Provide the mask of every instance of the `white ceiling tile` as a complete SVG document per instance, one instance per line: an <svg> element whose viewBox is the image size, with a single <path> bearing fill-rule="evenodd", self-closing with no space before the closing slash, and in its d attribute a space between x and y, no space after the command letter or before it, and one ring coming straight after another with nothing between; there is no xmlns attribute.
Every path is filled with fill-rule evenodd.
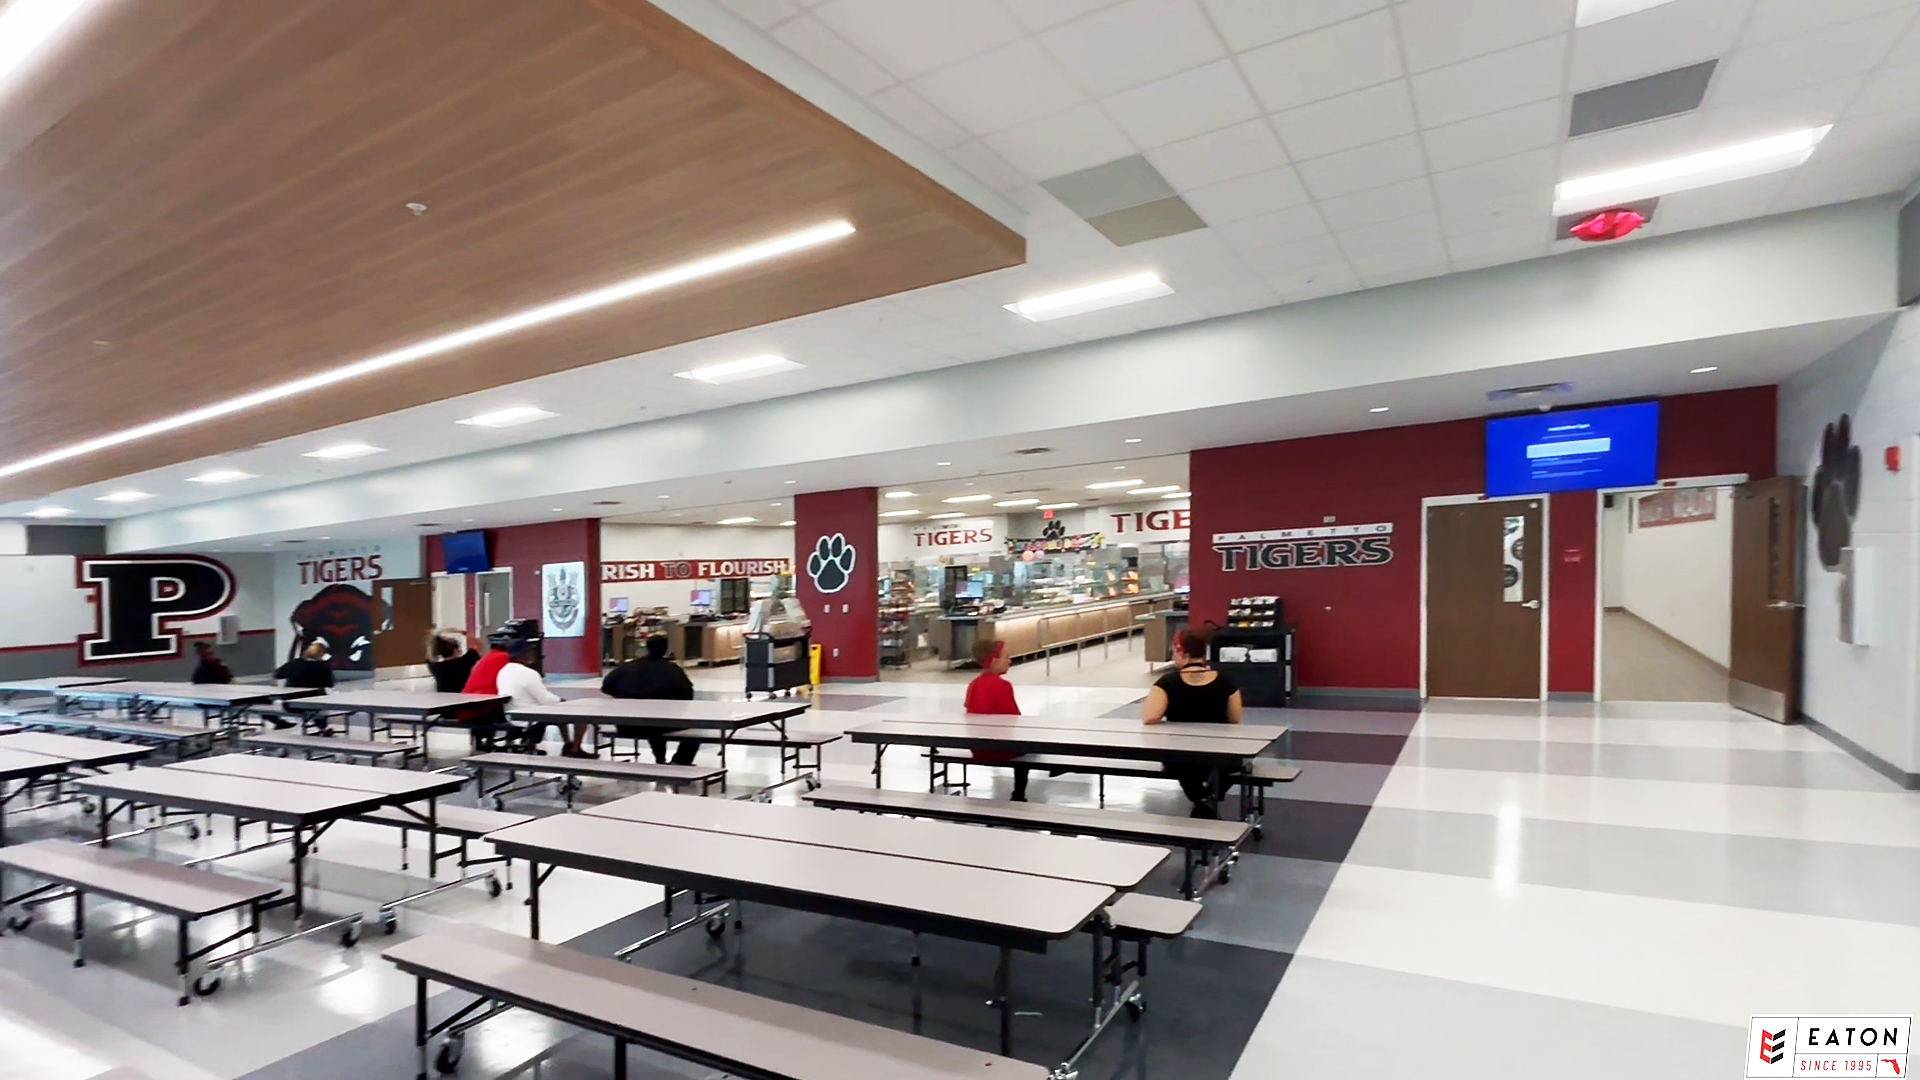
<svg viewBox="0 0 1920 1080"><path fill-rule="evenodd" d="M1216 318L1276 306L1280 301L1279 294L1261 279L1250 276L1237 281L1213 284L1188 296L1189 301L1207 316Z"/></svg>
<svg viewBox="0 0 1920 1080"><path fill-rule="evenodd" d="M1114 244L1085 221L1077 220L1071 222L1039 229L1029 229L1027 236L1027 261L1038 266L1045 266L1102 254L1114 250Z"/></svg>
<svg viewBox="0 0 1920 1080"><path fill-rule="evenodd" d="M1427 70L1573 30L1574 0L1408 0L1396 6L1395 11L1410 68L1415 71Z"/></svg>
<svg viewBox="0 0 1920 1080"><path fill-rule="evenodd" d="M1834 27L1792 39L1739 50L1724 61L1716 73L1706 102L1709 108L1777 96L1783 92L1829 80L1866 73L1879 63L1910 19L1912 10L1900 10Z"/></svg>
<svg viewBox="0 0 1920 1080"><path fill-rule="evenodd" d="M1350 262L1364 284L1371 289L1432 276L1450 270L1450 262L1446 247L1436 242L1407 246L1351 258Z"/></svg>
<svg viewBox="0 0 1920 1080"><path fill-rule="evenodd" d="M1238 60L1262 105L1276 112L1395 79L1403 74L1392 16L1383 10L1243 53Z"/></svg>
<svg viewBox="0 0 1920 1080"><path fill-rule="evenodd" d="M1766 175L1663 196L1650 224L1650 229L1662 234L1715 225L1764 215L1793 177L1790 172Z"/></svg>
<svg viewBox="0 0 1920 1080"><path fill-rule="evenodd" d="M1418 136L1407 135L1299 163L1295 167L1315 198L1325 199L1387 185L1425 175L1427 167Z"/></svg>
<svg viewBox="0 0 1920 1080"><path fill-rule="evenodd" d="M1605 86L1724 56L1733 50L1754 0L1675 0L1647 10L1580 29L1574 34L1574 53L1569 85L1576 91Z"/></svg>
<svg viewBox="0 0 1920 1080"><path fill-rule="evenodd" d="M801 9L789 0L720 0L726 7L760 28L766 29L801 13Z"/></svg>
<svg viewBox="0 0 1920 1080"><path fill-rule="evenodd" d="M1176 190L1183 192L1218 182L1273 169L1286 164L1287 158L1265 120L1256 120L1148 151L1146 156Z"/></svg>
<svg viewBox="0 0 1920 1080"><path fill-rule="evenodd" d="M1837 25L1881 13L1905 9L1908 14L1912 14L1913 0L1758 0L1743 38L1743 45L1803 36Z"/></svg>
<svg viewBox="0 0 1920 1080"><path fill-rule="evenodd" d="M1387 0L1315 0L1311 3L1276 0L1202 0L1231 51L1239 52L1387 7Z"/></svg>
<svg viewBox="0 0 1920 1080"><path fill-rule="evenodd" d="M1811 160L1815 162L1862 152L1885 149L1902 145L1920 145L1920 97L1915 97L1906 109L1878 112L1867 116L1846 118L1837 123L1815 152Z"/></svg>
<svg viewBox="0 0 1920 1080"><path fill-rule="evenodd" d="M1543 247L1540 252L1532 253L1521 251L1499 252L1469 257L1455 257L1450 260L1450 270L1454 273L1464 273L1476 270L1523 261L1550 253L1552 249Z"/></svg>
<svg viewBox="0 0 1920 1080"><path fill-rule="evenodd" d="M1902 36L1887 57L1886 63L1903 63L1920 62L1920 20L1916 20Z"/></svg>
<svg viewBox="0 0 1920 1080"><path fill-rule="evenodd" d="M1690 113L1568 140L1561 151L1560 177L1575 178L1638 165L1712 148L1701 135L1702 117L1700 113Z"/></svg>
<svg viewBox="0 0 1920 1080"><path fill-rule="evenodd" d="M1550 206L1556 178L1556 154L1551 150L1540 150L1433 175L1436 198L1444 205L1474 205L1508 197L1528 197L1537 199L1542 206Z"/></svg>
<svg viewBox="0 0 1920 1080"><path fill-rule="evenodd" d="M1804 87L1777 96L1704 110L1700 114L1698 149L1707 149L1834 122L1847 112L1849 102L1856 100L1866 81L1865 76L1855 76Z"/></svg>
<svg viewBox="0 0 1920 1080"><path fill-rule="evenodd" d="M1023 31L997 0L832 0L816 9L814 15L900 80L909 80L1020 38Z"/></svg>
<svg viewBox="0 0 1920 1080"><path fill-rule="evenodd" d="M1426 129L1421 135L1431 167L1437 171L1449 170L1527 151L1552 146L1560 140L1565 129L1564 106L1559 98L1551 98L1447 125Z"/></svg>
<svg viewBox="0 0 1920 1080"><path fill-rule="evenodd" d="M1284 291L1284 287L1274 281L1276 277L1327 265L1344 263L1346 256L1332 236L1324 235L1292 243L1245 253L1243 259L1250 269Z"/></svg>
<svg viewBox="0 0 1920 1080"><path fill-rule="evenodd" d="M1329 228L1339 231L1401 219L1417 215L1431 215L1435 209L1429 182L1423 177L1349 195L1320 200L1318 204L1321 215Z"/></svg>
<svg viewBox="0 0 1920 1080"><path fill-rule="evenodd" d="M1220 60L1110 97L1101 104L1110 117L1142 148L1153 148L1261 117L1261 111L1231 60Z"/></svg>
<svg viewBox="0 0 1920 1080"><path fill-rule="evenodd" d="M1519 103L1558 97L1563 87L1566 49L1564 37L1554 37L1413 76L1413 95L1422 126L1433 127L1503 110Z"/></svg>
<svg viewBox="0 0 1920 1080"><path fill-rule="evenodd" d="M987 144L1012 164L1036 179L1044 180L1132 155L1137 151L1123 133L1094 105L1086 105L1013 128L990 137Z"/></svg>
<svg viewBox="0 0 1920 1080"><path fill-rule="evenodd" d="M1361 287L1359 279L1348 262L1343 259L1274 273L1267 280L1286 302L1293 303L1353 291Z"/></svg>
<svg viewBox="0 0 1920 1080"><path fill-rule="evenodd" d="M1231 246L1243 254L1265 248L1291 244L1326 234L1327 229L1316 208L1309 205L1282 210L1218 227L1214 230Z"/></svg>
<svg viewBox="0 0 1920 1080"><path fill-rule="evenodd" d="M1360 270L1360 258L1377 256L1427 247L1438 247L1443 251L1439 261L1445 260L1443 235L1437 215L1427 213L1390 222L1346 230L1335 234L1337 242Z"/></svg>
<svg viewBox="0 0 1920 1080"><path fill-rule="evenodd" d="M970 138L967 131L954 122L947 114L932 106L909 87L903 85L890 88L868 99L873 106L900 126L937 149L946 149Z"/></svg>
<svg viewBox="0 0 1920 1080"><path fill-rule="evenodd" d="M1903 109L1920 102L1920 62L1883 66L1870 77L1843 114L1849 117L1866 116L1878 112Z"/></svg>
<svg viewBox="0 0 1920 1080"><path fill-rule="evenodd" d="M1274 123L1289 152L1297 159L1310 159L1402 135L1411 134L1417 129L1412 102L1405 81L1396 81L1274 115Z"/></svg>
<svg viewBox="0 0 1920 1080"><path fill-rule="evenodd" d="M946 151L949 157L975 178L994 190L1003 192L1032 185L1039 177L1027 175L1010 164L995 151L980 142L975 141L961 144Z"/></svg>
<svg viewBox="0 0 1920 1080"><path fill-rule="evenodd" d="M1446 244L1451 259L1456 263L1497 257L1506 260L1545 255L1551 240L1552 222L1544 219L1539 221L1524 222L1459 236L1449 236Z"/></svg>
<svg viewBox="0 0 1920 1080"><path fill-rule="evenodd" d="M1903 191L1920 177L1920 143L1821 160L1817 156L1793 172L1790 181L1772 210L1778 212Z"/></svg>
<svg viewBox="0 0 1920 1080"><path fill-rule="evenodd" d="M1440 202L1440 217L1447 237L1460 236L1535 223L1546 229L1552 226L1551 198L1528 193L1478 202L1452 203Z"/></svg>
<svg viewBox="0 0 1920 1080"><path fill-rule="evenodd" d="M863 97L885 88L895 81L891 75L812 16L804 16L784 22L771 32L775 39L825 74Z"/></svg>
<svg viewBox="0 0 1920 1080"><path fill-rule="evenodd" d="M1007 5L1012 14L1030 31L1040 31L1111 5L1116 0L1015 0Z"/></svg>
<svg viewBox="0 0 1920 1080"><path fill-rule="evenodd" d="M984 136L1085 103L1086 96L1049 55L1029 39L999 48L915 80L912 86L932 105L976 135Z"/></svg>
<svg viewBox="0 0 1920 1080"><path fill-rule="evenodd" d="M1113 6L1047 31L1040 40L1082 84L1099 96L1107 96L1225 56L1225 50L1195 0L1124 0Z"/></svg>
<svg viewBox="0 0 1920 1080"><path fill-rule="evenodd" d="M1305 204L1311 197L1293 168L1283 167L1229 180L1184 192L1183 196L1191 208L1211 225L1222 225L1258 215Z"/></svg>

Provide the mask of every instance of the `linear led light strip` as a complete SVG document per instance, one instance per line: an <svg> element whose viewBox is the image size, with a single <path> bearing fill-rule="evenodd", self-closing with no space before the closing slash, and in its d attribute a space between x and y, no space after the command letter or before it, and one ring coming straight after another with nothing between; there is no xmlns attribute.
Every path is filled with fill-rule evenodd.
<svg viewBox="0 0 1920 1080"><path fill-rule="evenodd" d="M1664 195L1757 176L1798 166L1805 162L1832 127L1826 125L1606 173L1561 182L1555 189L1554 214L1561 215L1609 207L1655 196Z"/></svg>
<svg viewBox="0 0 1920 1080"><path fill-rule="evenodd" d="M308 376L1 466L0 477L10 476L198 424L541 325L671 287L706 278L839 239L856 231L851 223L841 220L805 229L590 291Z"/></svg>

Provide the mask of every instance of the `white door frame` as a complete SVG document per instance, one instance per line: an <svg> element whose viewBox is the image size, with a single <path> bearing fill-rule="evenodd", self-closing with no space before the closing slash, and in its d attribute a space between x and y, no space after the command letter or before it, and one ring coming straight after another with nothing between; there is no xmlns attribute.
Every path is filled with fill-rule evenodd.
<svg viewBox="0 0 1920 1080"><path fill-rule="evenodd" d="M1595 501L1594 608L1593 699L1596 703L1604 700L1602 679L1604 647L1605 523L1605 498L1609 495L1628 495L1668 490L1708 487L1731 487L1749 482L1749 474L1739 473L1660 479L1653 484L1597 489Z"/></svg>
<svg viewBox="0 0 1920 1080"><path fill-rule="evenodd" d="M508 619L514 618L513 583L514 567L506 566L468 575L472 580L474 611L475 621L481 624L472 631L483 638L493 629L488 624L487 613L483 610L485 605L485 590L481 577L489 575L505 575L507 590Z"/></svg>
<svg viewBox="0 0 1920 1080"><path fill-rule="evenodd" d="M1428 590L1430 547L1428 543L1429 509L1439 506L1539 500L1542 511L1542 535L1539 540L1541 577L1540 617L1539 700L1544 701L1548 698L1548 670L1551 600L1551 493L1530 494L1490 498L1480 494L1425 497L1421 501L1420 539L1421 543L1420 582L1420 694L1423 701L1428 698Z"/></svg>

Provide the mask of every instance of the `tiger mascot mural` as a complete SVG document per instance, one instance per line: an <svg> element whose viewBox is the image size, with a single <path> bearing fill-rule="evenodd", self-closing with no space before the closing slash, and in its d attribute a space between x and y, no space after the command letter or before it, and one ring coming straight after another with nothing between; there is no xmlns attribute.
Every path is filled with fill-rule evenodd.
<svg viewBox="0 0 1920 1080"><path fill-rule="evenodd" d="M299 657L311 641L322 641L328 650L331 668L345 671L373 671L371 640L374 631L372 597L366 592L351 584L333 584L322 589L294 609L291 615L294 638L288 656L289 660Z"/></svg>

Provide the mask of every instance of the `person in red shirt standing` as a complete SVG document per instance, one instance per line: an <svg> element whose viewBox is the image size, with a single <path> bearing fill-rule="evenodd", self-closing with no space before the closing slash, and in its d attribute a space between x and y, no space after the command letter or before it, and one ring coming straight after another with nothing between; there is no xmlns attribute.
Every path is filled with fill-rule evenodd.
<svg viewBox="0 0 1920 1080"><path fill-rule="evenodd" d="M967 714L986 715L1021 715L1012 684L1003 677L1012 663L1006 654L1005 641L976 640L971 651L982 672L968 684L964 707ZM1012 801L1027 801L1026 793L1030 770L1027 765L1014 765L1014 785L1011 797ZM1019 757L1017 752L974 750L971 757L984 762L1007 763Z"/></svg>

